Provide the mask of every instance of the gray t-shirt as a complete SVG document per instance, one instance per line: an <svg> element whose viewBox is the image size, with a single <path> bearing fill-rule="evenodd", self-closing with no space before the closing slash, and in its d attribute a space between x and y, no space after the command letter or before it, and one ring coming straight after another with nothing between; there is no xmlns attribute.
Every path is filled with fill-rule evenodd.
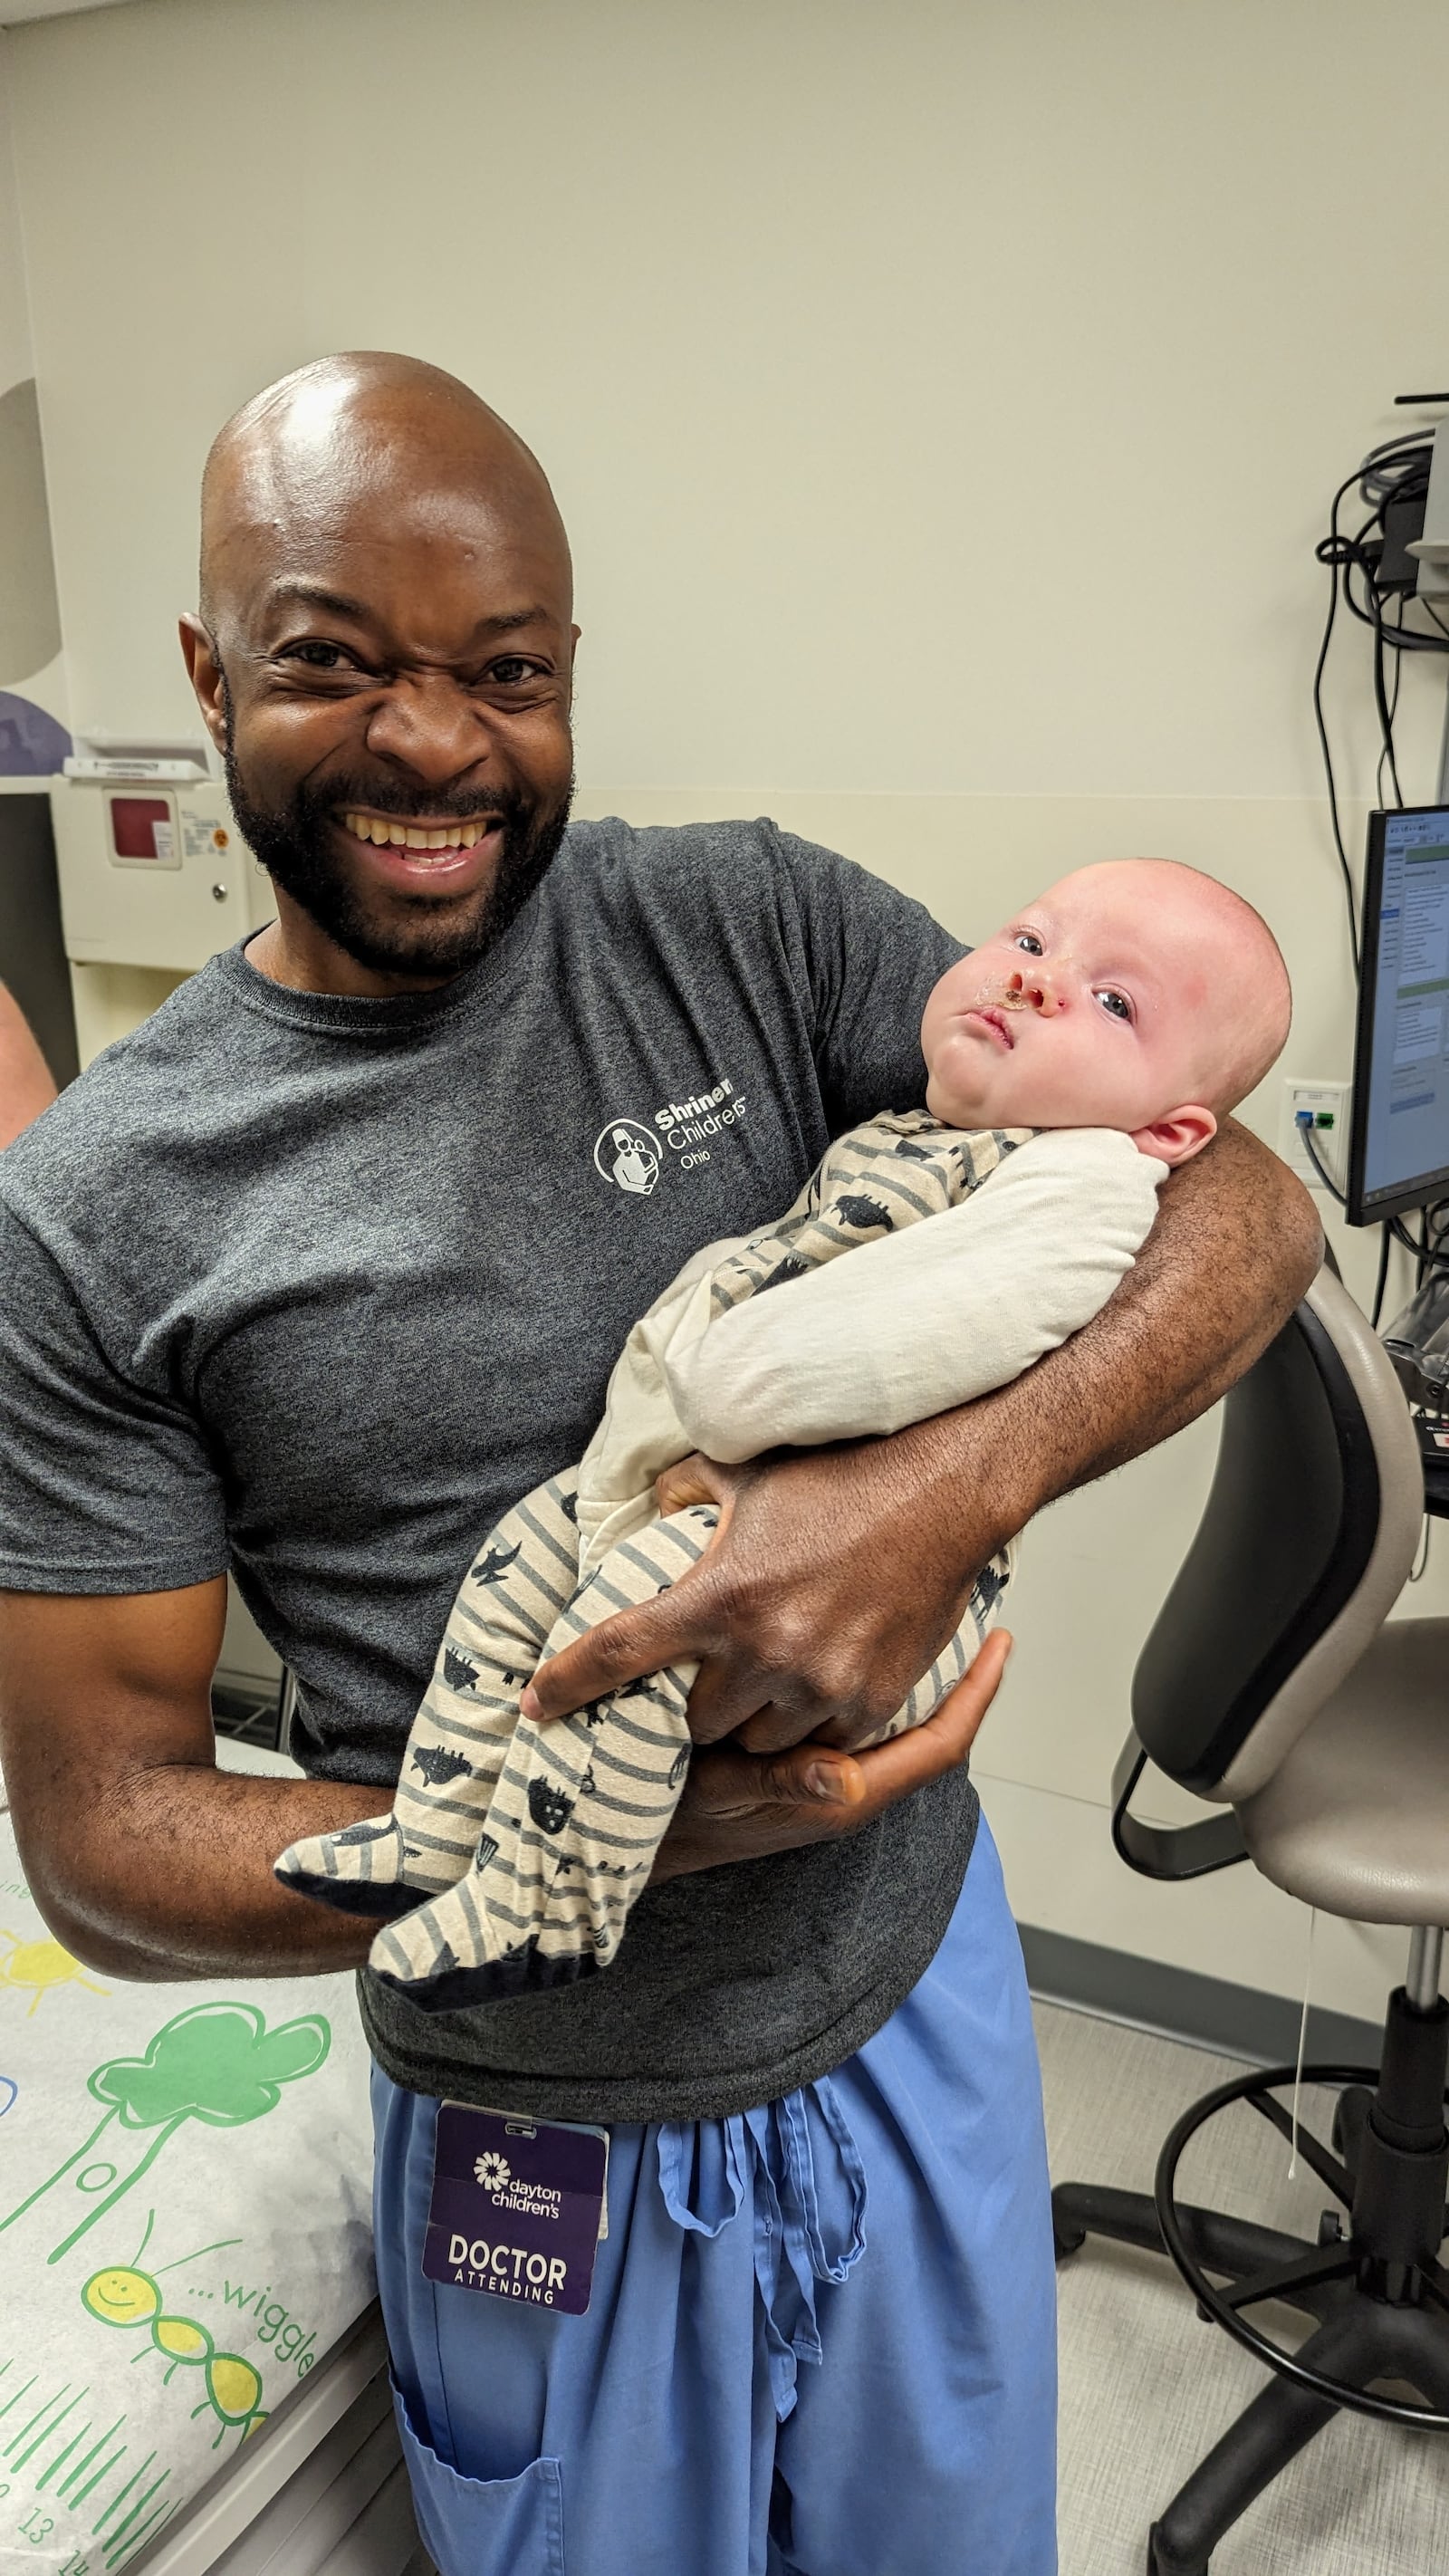
<svg viewBox="0 0 1449 2576"><path fill-rule="evenodd" d="M120 1595L201 1583L228 1569L301 1690L294 1748L309 1772L391 1788L457 1585L482 1534L518 1496L581 1454L629 1325L698 1247L779 1216L834 1136L878 1109L921 1104L920 1016L929 987L961 950L919 906L847 862L758 823L650 831L576 823L543 887L489 958L439 991L385 1002L297 994L225 952L93 1066L0 1160L0 1587ZM975 1829L975 1794L959 1774L918 1793L851 1840L678 1879L642 1896L618 1962L580 1986L453 2015L428 2015L362 1976L363 2020L380 2063L404 2086L546 2115L617 2119L723 2116L826 2072L878 2028L926 1968L950 1917Z"/></svg>

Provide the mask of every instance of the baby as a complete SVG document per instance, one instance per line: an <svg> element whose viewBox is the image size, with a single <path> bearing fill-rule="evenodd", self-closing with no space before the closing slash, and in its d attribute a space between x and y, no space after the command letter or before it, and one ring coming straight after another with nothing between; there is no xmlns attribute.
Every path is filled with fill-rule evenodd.
<svg viewBox="0 0 1449 2576"><path fill-rule="evenodd" d="M1276 1058L1288 1033L1289 981L1271 932L1251 908L1211 878L1170 861L1094 865L1068 876L940 978L922 1022L928 1111L882 1115L838 1140L778 1226L702 1250L634 1328L609 1381L605 1415L581 1462L522 1500L491 1532L458 1594L389 1815L293 1845L275 1865L282 1882L345 1910L389 1919L370 1954L376 1973L426 2009L458 2009L572 1981L612 1960L673 1812L689 1761L689 1663L644 1678L547 1727L522 1717L518 1697L538 1665L594 1625L676 1581L708 1546L719 1514L703 1504L661 1519L653 1479L692 1450L736 1462L770 1448L886 1434L1002 1386L1096 1315L1148 1236L1166 1172L1195 1155ZM998 1556L978 1574L957 1632L877 1740L922 1722L962 1676L979 1647L1011 1568Z"/></svg>

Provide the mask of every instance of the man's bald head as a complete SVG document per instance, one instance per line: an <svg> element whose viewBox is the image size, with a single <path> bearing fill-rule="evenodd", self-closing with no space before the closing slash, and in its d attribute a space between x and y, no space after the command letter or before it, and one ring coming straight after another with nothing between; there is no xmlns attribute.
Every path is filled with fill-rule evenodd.
<svg viewBox="0 0 1449 2576"><path fill-rule="evenodd" d="M567 538L547 478L525 441L462 380L427 362L396 353L361 351L328 355L294 370L255 394L233 414L212 443L202 478L200 607L209 626L224 618L237 571L250 560L257 543L284 548L305 529L338 526L366 495L426 506L429 495L469 500L526 531L534 544L555 557L571 607L572 575Z"/></svg>
<svg viewBox="0 0 1449 2576"><path fill-rule="evenodd" d="M207 460L202 497L201 617L182 619L183 648L207 723L224 759L236 822L277 886L284 968L326 990L380 991L440 980L482 957L539 881L561 843L571 795L572 573L565 533L545 475L520 437L456 377L412 358L362 351L316 360L255 395L223 428Z"/></svg>

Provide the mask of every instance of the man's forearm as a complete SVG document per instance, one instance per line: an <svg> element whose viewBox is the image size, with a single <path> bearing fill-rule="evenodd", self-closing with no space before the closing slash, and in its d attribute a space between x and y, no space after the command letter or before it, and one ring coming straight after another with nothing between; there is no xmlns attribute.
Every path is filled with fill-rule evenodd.
<svg viewBox="0 0 1449 2576"><path fill-rule="evenodd" d="M1322 1256L1322 1236L1308 1195L1281 1163L1241 1127L1230 1121L1209 1149L1169 1178L1157 1224L1131 1271L1093 1322L1007 1387L958 1413L936 1418L895 1436L903 1472L921 1472L938 1491L947 1520L958 1519L967 1552L977 1563L1050 1501L1150 1448L1204 1412L1236 1382L1282 1326L1315 1275Z"/></svg>
<svg viewBox="0 0 1449 2576"><path fill-rule="evenodd" d="M216 1976L280 1977L351 1969L365 1961L376 1926L356 1916L333 1912L285 1890L272 1874L272 1860L291 1842L386 1811L388 1791L329 1782L227 1773L199 1765L177 1765L131 1774L66 1842L65 1884L33 1886L38 1903L58 1938L90 1967L124 1979L159 1981Z"/></svg>

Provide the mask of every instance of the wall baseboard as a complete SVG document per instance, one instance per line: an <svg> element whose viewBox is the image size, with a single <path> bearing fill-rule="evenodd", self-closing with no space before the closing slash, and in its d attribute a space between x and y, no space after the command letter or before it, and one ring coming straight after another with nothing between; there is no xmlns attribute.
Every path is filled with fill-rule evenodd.
<svg viewBox="0 0 1449 2576"><path fill-rule="evenodd" d="M1219 2054L1265 2065L1296 2061L1301 2008L1285 1998L1022 1923L1019 1927L1030 1990L1036 1999L1110 2019ZM1378 2065L1382 2034L1374 2024L1315 2006L1309 2010L1307 2060Z"/></svg>

